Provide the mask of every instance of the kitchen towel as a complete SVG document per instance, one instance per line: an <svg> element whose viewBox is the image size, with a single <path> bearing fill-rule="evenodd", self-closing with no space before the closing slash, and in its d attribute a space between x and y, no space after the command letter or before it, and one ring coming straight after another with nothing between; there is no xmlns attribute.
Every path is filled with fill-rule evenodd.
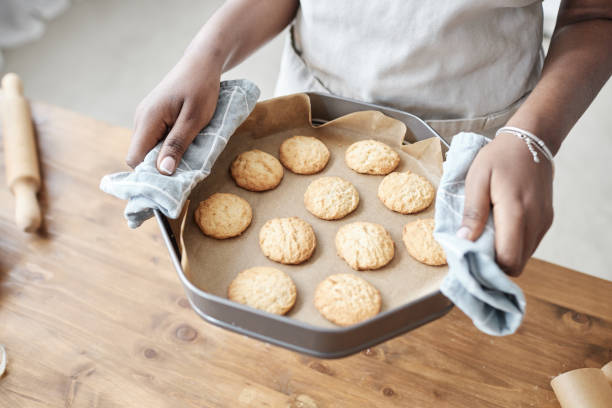
<svg viewBox="0 0 612 408"><path fill-rule="evenodd" d="M232 135L253 109L260 94L259 88L253 83L247 80L231 80L221 82L219 96L215 112L209 123L196 137L185 153L174 174L170 176L159 173L156 167L156 158L163 142L161 142L147 154L143 162L136 167L133 172L122 172L104 176L101 181L100 187L102 191L128 201L125 212L129 227L136 228L153 215L153 210L157 209L172 220L178 218L189 194L198 183L209 175L213 165Z"/></svg>
<svg viewBox="0 0 612 408"><path fill-rule="evenodd" d="M461 225L463 212L465 181L469 167L479 151L489 140L483 136L475 133L462 132L454 136L443 167L443 174L436 197L434 238L444 247L449 267L449 271L441 286L442 293L471 318L478 329L488 334L501 336L514 333L521 324L525 312L526 302L522 290L500 269L495 260L493 217L491 213L481 236L474 242L460 238L455 235Z"/></svg>

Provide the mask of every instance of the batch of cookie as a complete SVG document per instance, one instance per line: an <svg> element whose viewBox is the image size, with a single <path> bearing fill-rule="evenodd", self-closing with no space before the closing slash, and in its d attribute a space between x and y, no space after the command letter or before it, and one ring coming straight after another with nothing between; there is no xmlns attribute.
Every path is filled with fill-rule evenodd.
<svg viewBox="0 0 612 408"><path fill-rule="evenodd" d="M403 214L414 214L428 208L435 198L435 189L427 179L410 171L394 172L400 162L400 155L386 144L373 140L362 140L350 145L345 153L345 164L354 171L361 174L384 176L378 187L378 198L387 209ZM294 136L284 140L279 149L280 162L273 156L257 149L240 153L230 165L230 174L238 186L249 191L259 192L277 188L283 177L283 166L296 174L310 175L322 172L330 158L330 151L323 142L315 137ZM380 292L370 283L356 274L342 273L329 276L317 285L314 295L314 305L324 318L340 326L352 325L374 316L380 312L382 301ZM277 268L257 266L241 271L230 284L227 291L229 299L258 309L277 314L284 314L290 311L297 299L297 289L289 275ZM395 255L395 245L388 231L382 225L358 220L338 228L335 239L336 252L352 269L359 271L380 269L389 263ZM317 244L315 232L310 224L297 217L269 219L259 231L259 245L264 255L271 260L286 265L296 265L306 261L313 255ZM215 193L199 204L194 213L195 221L205 235L218 239L238 237L249 227L252 219L252 208L246 200L234 194ZM332 222L344 218L358 207L360 200L359 192L353 184L339 177L323 176L311 182L304 193L304 207L316 217ZM434 219L419 219L403 225L402 238L407 252L419 262L433 266L446 265L446 259L443 250L433 237Z"/></svg>

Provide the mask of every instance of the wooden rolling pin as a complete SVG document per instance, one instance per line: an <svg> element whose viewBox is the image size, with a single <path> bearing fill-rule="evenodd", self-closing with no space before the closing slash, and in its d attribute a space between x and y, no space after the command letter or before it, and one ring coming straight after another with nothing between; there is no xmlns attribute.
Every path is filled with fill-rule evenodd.
<svg viewBox="0 0 612 408"><path fill-rule="evenodd" d="M7 184L15 197L16 216L16 225L25 232L35 232L41 224L41 212L37 197L40 186L40 176L36 144L29 106L23 95L23 87L20 79L15 73L8 73L2 79L3 96L2 101L2 124L5 153Z"/></svg>

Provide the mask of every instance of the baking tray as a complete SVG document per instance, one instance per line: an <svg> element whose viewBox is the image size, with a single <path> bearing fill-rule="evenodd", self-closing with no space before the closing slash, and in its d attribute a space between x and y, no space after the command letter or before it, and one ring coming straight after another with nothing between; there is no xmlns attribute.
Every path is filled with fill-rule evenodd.
<svg viewBox="0 0 612 408"><path fill-rule="evenodd" d="M320 358L339 358L356 353L423 325L444 315L452 308L454 304L438 291L391 310L385 311L368 320L353 326L329 328L315 326L289 317L270 314L204 291L195 286L186 275L181 265L181 257L177 241L167 218L156 209L154 212L172 261L192 308L206 321L220 327L263 341L295 351ZM447 142L422 120L411 114L390 108L326 94L312 92L307 94L310 100L313 124L321 124L356 111L376 110L403 122L407 128L405 141L409 143L435 137L440 139L444 152L449 148Z"/></svg>

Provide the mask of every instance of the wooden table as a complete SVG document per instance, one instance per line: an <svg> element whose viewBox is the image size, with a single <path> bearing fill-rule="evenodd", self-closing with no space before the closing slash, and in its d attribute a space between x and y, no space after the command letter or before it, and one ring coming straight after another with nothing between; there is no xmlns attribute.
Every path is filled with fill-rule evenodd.
<svg viewBox="0 0 612 408"><path fill-rule="evenodd" d="M41 195L45 219L43 232L38 236L24 235L13 226L14 201L2 180L0 187L0 341L9 353L8 371L0 381L0 407L261 407L399 406L424 407L558 407L549 382L555 374L581 367L599 367L612 359L612 283L534 259L518 281L528 296L527 318L516 335L500 338L484 335L456 308L442 319L352 357L329 361L306 357L205 324L189 307L154 220L137 230L129 230L121 214L125 203L101 192L97 186L102 175L125 168L123 161L131 132L52 106L35 102L33 106L41 156L44 185ZM4 181L4 168L0 165L0 177Z"/></svg>

